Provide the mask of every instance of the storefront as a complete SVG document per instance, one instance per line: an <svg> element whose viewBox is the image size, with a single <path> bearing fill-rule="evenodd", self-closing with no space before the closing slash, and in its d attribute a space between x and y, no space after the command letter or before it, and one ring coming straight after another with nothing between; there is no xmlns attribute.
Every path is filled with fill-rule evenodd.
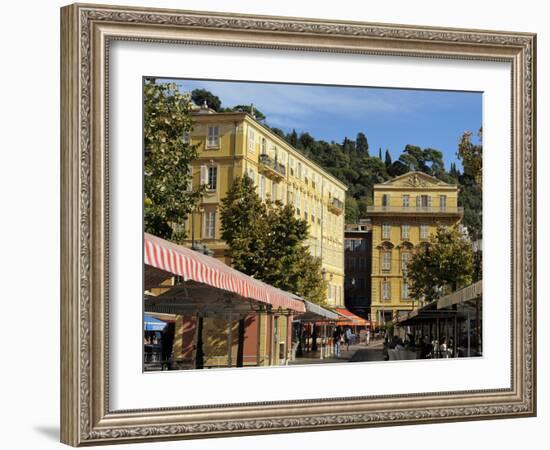
<svg viewBox="0 0 550 450"><path fill-rule="evenodd" d="M482 356L482 280L474 284L445 296L409 313L408 317L397 322L399 332L417 351L419 358L437 358Z"/></svg>
<svg viewBox="0 0 550 450"><path fill-rule="evenodd" d="M306 312L305 303L292 294L280 290L235 270L216 259L145 233L144 238L144 268L145 278L144 306L147 313L167 313L176 315L174 340L171 355L171 369L181 369L223 367L233 367L286 364L291 354L292 319Z"/></svg>
<svg viewBox="0 0 550 450"><path fill-rule="evenodd" d="M307 311L294 321L294 326L292 361L297 357L302 357L307 355L317 357L323 359L333 355L332 333L335 322L341 317L338 314L311 302L303 300Z"/></svg>

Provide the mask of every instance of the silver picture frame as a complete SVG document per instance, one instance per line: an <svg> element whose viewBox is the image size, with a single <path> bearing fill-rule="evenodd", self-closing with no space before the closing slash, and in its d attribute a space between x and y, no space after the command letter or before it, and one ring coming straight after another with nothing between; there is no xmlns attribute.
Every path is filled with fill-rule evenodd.
<svg viewBox="0 0 550 450"><path fill-rule="evenodd" d="M174 439L181 439L412 424L535 416L536 412L536 157L536 35L529 33L442 28L219 13L75 4L61 8L61 394L61 441L73 446ZM108 170L108 68L110 44L118 39L171 44L178 43L254 48L458 59L472 61L502 61L511 63L512 133L512 212L511 387L504 389L328 399L296 400L247 404L167 408L151 410L113 411L109 406L108 269Z"/></svg>

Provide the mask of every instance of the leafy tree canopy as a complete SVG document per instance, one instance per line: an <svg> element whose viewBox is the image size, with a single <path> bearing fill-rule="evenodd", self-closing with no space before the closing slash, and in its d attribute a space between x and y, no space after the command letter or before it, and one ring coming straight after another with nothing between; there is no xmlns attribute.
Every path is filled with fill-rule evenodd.
<svg viewBox="0 0 550 450"><path fill-rule="evenodd" d="M312 257L306 245L308 237L308 222L295 217L294 208L290 205L283 206L280 202L264 204L256 192L253 181L247 175L236 179L222 202L220 212L222 227L222 237L227 243L229 248L228 252L234 268L281 289L292 292L318 304L324 304L326 293L326 284L322 277L320 259Z"/></svg>
<svg viewBox="0 0 550 450"><path fill-rule="evenodd" d="M219 97L218 97L209 91L204 89L194 89L191 93L191 98L194 103L198 106L202 106L206 102L207 106L212 109L216 111L220 111L222 103Z"/></svg>
<svg viewBox="0 0 550 450"><path fill-rule="evenodd" d="M251 105L237 105L232 107L224 109L224 112L228 112L239 111L245 112L254 116L257 120L261 122L266 120L266 116L258 109L255 106Z"/></svg>
<svg viewBox="0 0 550 450"><path fill-rule="evenodd" d="M406 278L410 285L410 290L412 298L428 301L436 300L447 290L454 291L471 283L474 270L474 257L470 241L459 231L458 226L445 228L439 227L436 234L431 236L429 241L417 246L408 265Z"/></svg>
<svg viewBox="0 0 550 450"><path fill-rule="evenodd" d="M190 97L179 92L175 83L158 83L153 78L144 83L144 219L145 231L165 239L180 243L185 238L183 223L188 214L192 211L200 195L199 191L191 192L186 189L191 178L189 171L189 163L198 156L195 147L187 143L184 137L193 128L190 115L191 101Z"/></svg>

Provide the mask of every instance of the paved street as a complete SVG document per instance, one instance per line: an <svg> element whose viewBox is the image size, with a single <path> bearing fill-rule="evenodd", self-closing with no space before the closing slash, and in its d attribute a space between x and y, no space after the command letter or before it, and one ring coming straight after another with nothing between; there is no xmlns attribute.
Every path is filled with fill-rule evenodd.
<svg viewBox="0 0 550 450"><path fill-rule="evenodd" d="M297 358L293 361L289 362L289 365L298 365L321 364L333 363L354 362L383 361L383 355L382 351L383 347L383 340L376 341L372 341L368 347L364 344L349 345L349 351L344 344L342 347L340 358L332 357L320 359L320 352L311 352L305 353L303 357Z"/></svg>

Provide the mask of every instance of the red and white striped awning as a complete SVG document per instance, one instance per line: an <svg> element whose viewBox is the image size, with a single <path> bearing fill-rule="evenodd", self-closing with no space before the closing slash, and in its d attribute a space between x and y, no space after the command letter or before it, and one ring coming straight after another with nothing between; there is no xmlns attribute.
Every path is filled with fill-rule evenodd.
<svg viewBox="0 0 550 450"><path fill-rule="evenodd" d="M276 309L288 309L301 313L305 312L305 306L303 302L294 298L293 295L262 282L231 268L215 258L202 254L185 247L177 245L147 233L144 233L144 263L155 268L180 276L186 281L191 280L223 290L237 294L243 298L250 299L269 305Z"/></svg>

